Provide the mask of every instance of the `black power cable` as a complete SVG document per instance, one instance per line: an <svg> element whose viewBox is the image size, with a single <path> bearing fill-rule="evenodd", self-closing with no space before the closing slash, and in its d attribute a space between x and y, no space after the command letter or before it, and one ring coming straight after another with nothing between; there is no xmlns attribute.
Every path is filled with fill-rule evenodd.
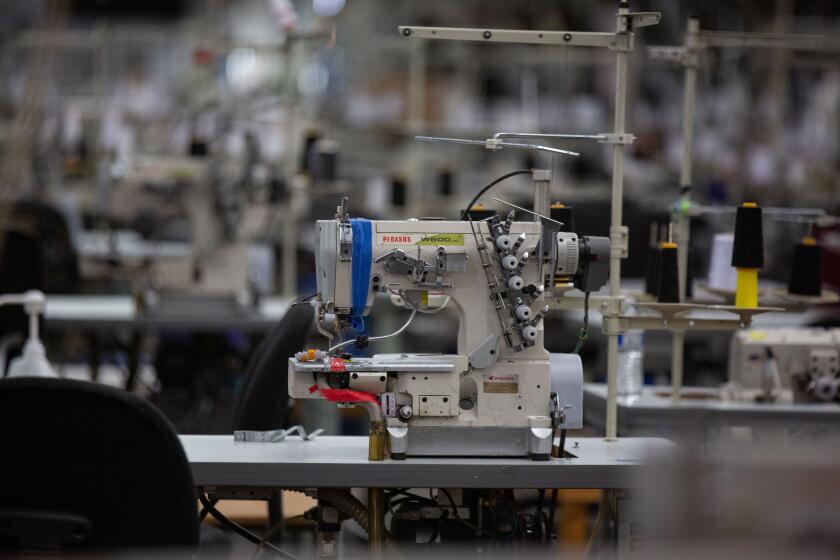
<svg viewBox="0 0 840 560"><path fill-rule="evenodd" d="M532 173L531 169L524 169L520 170L517 170L504 175L496 179L481 189L473 198L461 214L460 220L465 220L469 212L473 206L486 191L501 182L513 176Z"/></svg>
<svg viewBox="0 0 840 560"><path fill-rule="evenodd" d="M443 488L438 489L447 499L453 510L454 519L474 532L474 534L482 534L485 536L492 538L492 535L491 535L479 527L472 524L461 518L456 504L452 496L448 490Z"/></svg>
<svg viewBox="0 0 840 560"><path fill-rule="evenodd" d="M554 539L554 529L556 506L558 495L558 489L554 488L552 491L548 518L546 535L548 540ZM565 458L565 445L567 429L563 428L560 433L559 452L559 458Z"/></svg>
<svg viewBox="0 0 840 560"><path fill-rule="evenodd" d="M203 506L199 513L199 517L198 519L200 524L205 519L209 512L207 508ZM219 502L218 498L214 498L209 502L214 506Z"/></svg>
<svg viewBox="0 0 840 560"><path fill-rule="evenodd" d="M263 539L237 523L231 520L219 511L203 492L199 492L198 497L204 509L223 526L235 532L244 538L261 547L264 546L281 555L292 560L300 560L299 558L277 547L269 542L264 542Z"/></svg>

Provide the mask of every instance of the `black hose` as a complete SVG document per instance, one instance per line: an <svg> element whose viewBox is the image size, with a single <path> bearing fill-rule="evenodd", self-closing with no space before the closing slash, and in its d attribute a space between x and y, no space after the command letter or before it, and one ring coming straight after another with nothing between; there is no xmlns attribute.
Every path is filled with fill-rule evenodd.
<svg viewBox="0 0 840 560"><path fill-rule="evenodd" d="M202 508L199 513L199 523L203 522L209 512L206 507L202 507ZM211 500L210 499L210 503L215 506L219 499L215 498Z"/></svg>
<svg viewBox="0 0 840 560"><path fill-rule="evenodd" d="M554 538L554 529L556 506L558 495L558 490L556 488L552 490L547 527L547 539L550 540ZM559 453L560 458L565 458L565 445L567 429L563 428L560 432Z"/></svg>
<svg viewBox="0 0 840 560"><path fill-rule="evenodd" d="M203 492L199 492L198 496L199 500L206 511L223 526L235 532L247 540L253 543L261 546L265 546L287 558L294 560L300 560L299 558L279 548L268 542L264 542L260 537L228 518L218 510L214 506Z"/></svg>
<svg viewBox="0 0 840 560"><path fill-rule="evenodd" d="M450 493L447 489L440 488L439 491L444 494L452 508L454 517L457 521L471 530L476 534L481 534L493 538L488 533L479 527L472 524L461 518L456 504Z"/></svg>
<svg viewBox="0 0 840 560"><path fill-rule="evenodd" d="M567 429L563 428L560 433L559 452L559 457L564 459L565 455L565 445L566 435Z"/></svg>
<svg viewBox="0 0 840 560"><path fill-rule="evenodd" d="M552 540L554 537L554 526L555 520L556 504L558 496L558 489L553 489L550 500L551 502L549 509L548 519L547 524L547 540Z"/></svg>
<svg viewBox="0 0 840 560"><path fill-rule="evenodd" d="M460 219L465 220L469 212L473 206L485 192L497 184L513 176L524 174L530 174L533 172L529 169L524 169L520 170L517 170L504 175L496 179L481 189L473 198L462 213Z"/></svg>

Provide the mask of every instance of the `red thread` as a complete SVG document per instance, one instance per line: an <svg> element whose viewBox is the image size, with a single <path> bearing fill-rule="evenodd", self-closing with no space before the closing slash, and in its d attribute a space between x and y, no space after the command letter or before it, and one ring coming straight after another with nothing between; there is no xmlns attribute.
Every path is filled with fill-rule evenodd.
<svg viewBox="0 0 840 560"><path fill-rule="evenodd" d="M335 402L367 402L378 403L377 397L371 393L346 389L320 389L320 394L327 400Z"/></svg>

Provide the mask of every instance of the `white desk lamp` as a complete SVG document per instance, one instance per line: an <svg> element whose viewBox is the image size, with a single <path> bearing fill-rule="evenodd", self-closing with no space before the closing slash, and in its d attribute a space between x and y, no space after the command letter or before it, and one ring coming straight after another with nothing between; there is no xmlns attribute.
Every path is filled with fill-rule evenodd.
<svg viewBox="0 0 840 560"><path fill-rule="evenodd" d="M21 355L13 360L9 369L8 378L21 377L58 377L53 368L47 359L44 346L39 337L39 316L44 313L45 305L45 296L41 291L32 290L21 294L14 294L0 295L0 306L7 305L22 305L29 319L29 334Z"/></svg>

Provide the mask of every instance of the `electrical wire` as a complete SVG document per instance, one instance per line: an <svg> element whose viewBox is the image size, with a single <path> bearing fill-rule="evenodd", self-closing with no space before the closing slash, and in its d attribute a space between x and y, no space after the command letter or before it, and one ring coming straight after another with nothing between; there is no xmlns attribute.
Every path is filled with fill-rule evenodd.
<svg viewBox="0 0 840 560"><path fill-rule="evenodd" d="M548 540L554 539L554 526L558 493L558 489L554 488L552 491L548 518L546 535ZM566 427L560 430L559 454L560 458L565 457L565 444L567 432Z"/></svg>
<svg viewBox="0 0 840 560"><path fill-rule="evenodd" d="M251 560L255 560L259 558L264 549L266 544L274 537L276 533L282 529L285 525L291 521L301 519L305 519L305 515L302 514L290 517L279 522L267 530L251 557Z"/></svg>
<svg viewBox="0 0 840 560"><path fill-rule="evenodd" d="M209 512L207 508L203 506L199 513L198 519L200 524L205 519ZM214 499L210 500L211 504L215 506L218 502L218 498L212 498Z"/></svg>
<svg viewBox="0 0 840 560"><path fill-rule="evenodd" d="M443 493L446 497L452 507L454 516L456 520L468 528L472 530L476 533L482 534L492 539L492 535L491 535L482 529L472 524L461 518L454 500L448 490L440 487L439 491Z"/></svg>
<svg viewBox="0 0 840 560"><path fill-rule="evenodd" d="M291 304L291 307L304 304L307 303L313 298L317 295L317 292L310 295L301 298L295 301Z"/></svg>
<svg viewBox="0 0 840 560"><path fill-rule="evenodd" d="M263 543L262 539L258 536L227 517L219 511L215 507L204 493L200 492L198 496L200 502L210 515L225 527L235 532L247 540L255 544L267 547L283 556L292 560L301 560L300 558L268 542Z"/></svg>
<svg viewBox="0 0 840 560"><path fill-rule="evenodd" d="M416 308L419 313L428 314L434 314L438 313L444 309L449 303L451 299L451 296L446 296L444 302L439 306L435 308L425 310L419 307ZM392 295L401 298L405 303L411 307L406 297L405 290L394 290L388 287L388 292Z"/></svg>
<svg viewBox="0 0 840 560"><path fill-rule="evenodd" d="M590 292L586 291L584 297L584 314L583 321L577 342L572 353L577 355L588 338L589 331L588 329L589 317L589 304Z"/></svg>
<svg viewBox="0 0 840 560"><path fill-rule="evenodd" d="M434 309L426 310L418 308L417 307L417 311L423 314L433 315L438 313L444 309L449 303L451 299L451 296L446 296L444 303Z"/></svg>
<svg viewBox="0 0 840 560"><path fill-rule="evenodd" d="M517 170L504 175L496 179L481 189L473 198L463 211L460 218L461 220L465 220L470 210L473 206L485 192L497 184L513 176L532 173L531 169L520 169L522 170Z"/></svg>
<svg viewBox="0 0 840 560"><path fill-rule="evenodd" d="M416 308L412 307L412 311L408 319L398 330L386 335L366 338L368 342L380 341L397 336L403 332L410 324L413 320L417 312ZM354 343L358 338L354 338L335 345L329 348L328 352L331 353L336 350L343 347Z"/></svg>

